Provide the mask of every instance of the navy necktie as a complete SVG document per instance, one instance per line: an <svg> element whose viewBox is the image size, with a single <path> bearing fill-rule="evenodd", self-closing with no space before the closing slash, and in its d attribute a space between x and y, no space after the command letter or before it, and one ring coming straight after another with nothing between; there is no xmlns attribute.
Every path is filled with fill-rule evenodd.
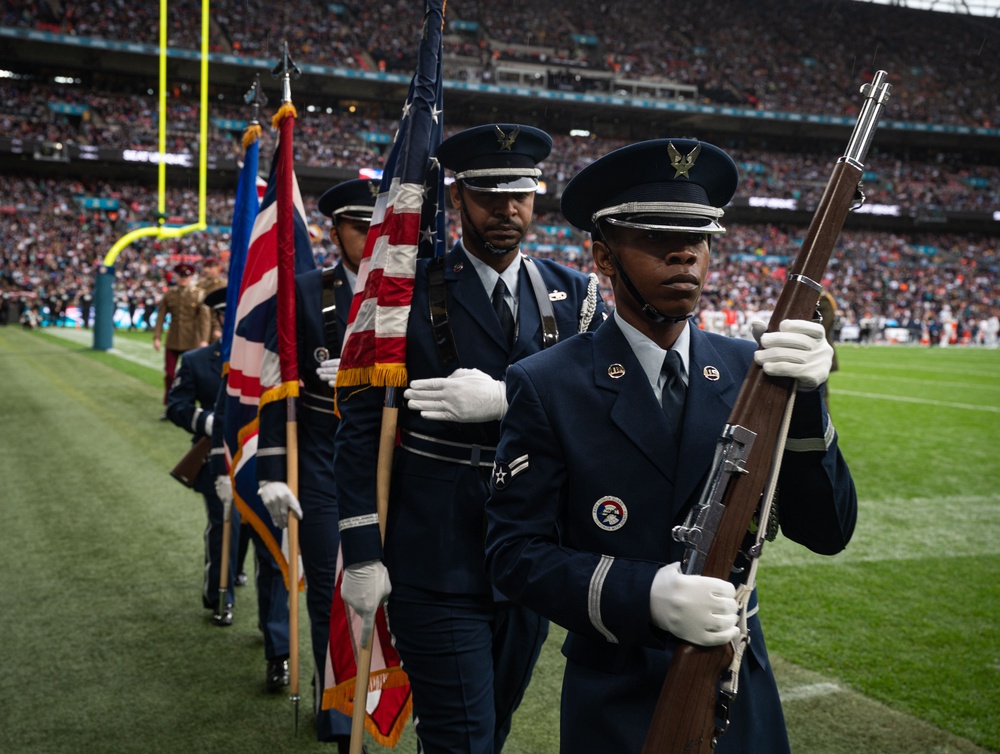
<svg viewBox="0 0 1000 754"><path fill-rule="evenodd" d="M674 439L679 439L683 417L686 389L683 377L683 364L680 356L675 350L669 350L665 356L661 371L665 378L662 390L662 405L664 413L672 430Z"/></svg>
<svg viewBox="0 0 1000 754"><path fill-rule="evenodd" d="M503 297L507 291L507 287L502 279L498 279L491 298L493 307L496 312L508 346L512 345L514 340L515 324L512 311Z"/></svg>

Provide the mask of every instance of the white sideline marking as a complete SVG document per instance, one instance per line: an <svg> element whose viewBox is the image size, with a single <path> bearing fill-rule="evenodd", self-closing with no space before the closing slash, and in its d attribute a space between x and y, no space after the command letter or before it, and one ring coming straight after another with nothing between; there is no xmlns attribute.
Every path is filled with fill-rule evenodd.
<svg viewBox="0 0 1000 754"><path fill-rule="evenodd" d="M953 382L895 375L884 375L838 372L835 378L838 384L843 380L859 379L865 381L890 381L894 386L904 382L924 386L931 385L936 388L957 388L965 390L977 390L1000 391L1000 382L993 384L972 384L965 382ZM969 376L983 376L995 378L998 373L978 373L966 370L962 375Z"/></svg>
<svg viewBox="0 0 1000 754"><path fill-rule="evenodd" d="M912 498L860 499L859 504L858 523L853 537L846 550L830 558L819 558L802 546L781 537L765 546L761 564L766 567L796 566L810 564L876 562L925 559L929 557L971 557L1000 555L1000 495L980 496L970 495Z"/></svg>
<svg viewBox="0 0 1000 754"><path fill-rule="evenodd" d="M138 342L123 338L117 338L113 341L117 344L106 352L133 363L153 368L162 368L164 356L153 350L151 344L144 342ZM94 337L92 330L69 328L50 327L43 330L45 334L52 335L81 345L92 346Z"/></svg>
<svg viewBox="0 0 1000 754"><path fill-rule="evenodd" d="M978 405L901 396L838 389L831 392L835 395L840 395L887 400L962 409L996 413L1000 413L1000 407Z"/></svg>
<svg viewBox="0 0 1000 754"><path fill-rule="evenodd" d="M779 691L779 695L782 703L804 700L829 695L844 690L836 684L827 682L820 682L822 683L809 684L793 687L783 691Z"/></svg>

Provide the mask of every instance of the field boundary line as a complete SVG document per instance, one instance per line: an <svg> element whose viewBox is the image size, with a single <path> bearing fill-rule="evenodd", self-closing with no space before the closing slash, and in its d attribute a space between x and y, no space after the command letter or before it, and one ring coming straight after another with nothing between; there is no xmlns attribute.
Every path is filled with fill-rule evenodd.
<svg viewBox="0 0 1000 754"><path fill-rule="evenodd" d="M115 338L116 346L105 352L136 364L155 369L163 369L163 356L146 343L136 342L123 338ZM51 335L75 344L91 347L93 342L93 334L92 330L57 328L46 328L42 332L47 335Z"/></svg>
<svg viewBox="0 0 1000 754"><path fill-rule="evenodd" d="M979 405L903 396L837 389L832 394L846 396L886 400L959 409L981 411L991 413L1000 413L1000 407Z"/></svg>
<svg viewBox="0 0 1000 754"><path fill-rule="evenodd" d="M855 372L837 372L834 380L849 379L880 381L890 381L894 383L907 383L923 385L930 385L936 387L953 387L965 390L970 389L979 390L1000 391L1000 381L996 384L977 384L962 382L955 382L939 380L930 380L913 377L904 377L893 375L878 375ZM998 376L994 374L988 376Z"/></svg>

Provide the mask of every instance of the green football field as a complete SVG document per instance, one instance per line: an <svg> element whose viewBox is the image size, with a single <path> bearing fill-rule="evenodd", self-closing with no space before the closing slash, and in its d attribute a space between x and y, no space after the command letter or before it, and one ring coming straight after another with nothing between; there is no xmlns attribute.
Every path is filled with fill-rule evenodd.
<svg viewBox="0 0 1000 754"><path fill-rule="evenodd" d="M306 702L297 738L288 696L263 693L264 663L252 585L237 592L236 624L227 630L212 627L200 603L203 501L166 474L189 445L185 432L160 420L163 379L146 333L117 334L112 353L94 352L89 331L32 332L0 327L0 519L2 523L0 619L0 752L268 752L332 750L316 743ZM780 538L765 548L759 579L761 615L782 694L794 751L809 754L960 754L1000 750L1000 495L997 490L1000 440L1000 349L841 346L839 371L831 377L831 413L859 489L860 513L854 540L843 554L822 558ZM504 752L511 754L549 754L557 751L562 632L554 626ZM309 651L302 651L303 696L308 698ZM416 751L410 728L399 749ZM302 607L302 639L308 641Z"/></svg>

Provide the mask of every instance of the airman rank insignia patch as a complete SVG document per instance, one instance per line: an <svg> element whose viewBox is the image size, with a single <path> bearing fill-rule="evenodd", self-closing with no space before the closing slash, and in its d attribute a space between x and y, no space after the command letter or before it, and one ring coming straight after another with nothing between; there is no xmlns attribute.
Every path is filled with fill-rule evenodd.
<svg viewBox="0 0 1000 754"><path fill-rule="evenodd" d="M514 477L525 471L529 468L529 456L526 454L516 458L509 463L501 463L498 459L494 463L492 479L494 487L499 490L505 489L511 482Z"/></svg>
<svg viewBox="0 0 1000 754"><path fill-rule="evenodd" d="M324 347L320 347L315 349L314 353L314 357L317 363L321 363L328 360L330 357L329 351Z"/></svg>
<svg viewBox="0 0 1000 754"><path fill-rule="evenodd" d="M624 526L628 515L628 511L622 500L613 496L604 496L596 502L593 509L593 519L599 528L609 532L616 531Z"/></svg>

